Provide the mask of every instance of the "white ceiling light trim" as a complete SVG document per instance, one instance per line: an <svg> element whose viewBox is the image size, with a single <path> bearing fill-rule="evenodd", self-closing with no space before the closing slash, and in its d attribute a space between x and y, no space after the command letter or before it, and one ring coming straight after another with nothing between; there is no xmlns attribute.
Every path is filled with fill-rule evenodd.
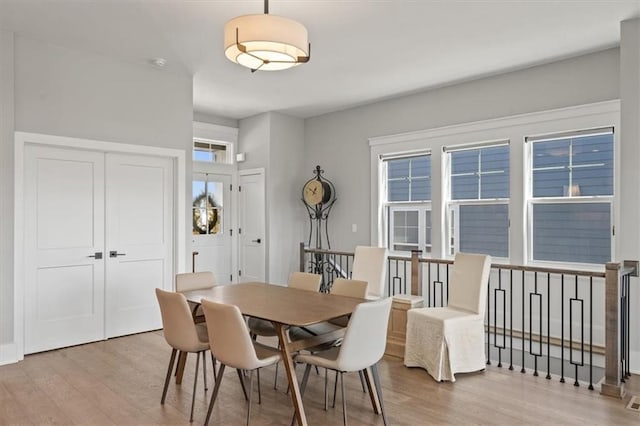
<svg viewBox="0 0 640 426"><path fill-rule="evenodd" d="M273 71L287 69L300 64L308 62L310 58L310 47L307 30L304 26L296 21L283 17L268 14L268 0L265 0L264 14L256 15L246 15L235 18L227 22L224 28L224 41L225 55L229 60L249 68L254 72L258 70Z"/></svg>

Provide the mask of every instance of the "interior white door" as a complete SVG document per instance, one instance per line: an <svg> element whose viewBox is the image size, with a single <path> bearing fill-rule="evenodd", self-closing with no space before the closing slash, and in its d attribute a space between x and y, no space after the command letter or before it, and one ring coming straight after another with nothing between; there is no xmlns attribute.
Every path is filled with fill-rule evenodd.
<svg viewBox="0 0 640 426"><path fill-rule="evenodd" d="M173 161L166 158L107 153L106 158L106 225L107 229L106 246L107 277L106 290L106 337L112 337L161 328L161 317L155 294L155 287L166 289L172 288L172 276L173 272L172 255L173 237L172 233L173 179Z"/></svg>
<svg viewBox="0 0 640 426"><path fill-rule="evenodd" d="M245 172L239 176L239 216L239 270L239 282L259 281L263 282L267 279L265 267L266 263L265 224L266 220L265 201L265 183L263 171L249 173Z"/></svg>
<svg viewBox="0 0 640 426"><path fill-rule="evenodd" d="M104 153L72 150L26 145L25 151L24 211L25 229L25 354L104 339L104 225Z"/></svg>
<svg viewBox="0 0 640 426"><path fill-rule="evenodd" d="M232 180L230 175L203 173L194 173L192 188L192 250L198 254L194 256L194 271L212 271L218 283L228 283L233 281L232 260L232 242L231 229L232 207L230 189Z"/></svg>

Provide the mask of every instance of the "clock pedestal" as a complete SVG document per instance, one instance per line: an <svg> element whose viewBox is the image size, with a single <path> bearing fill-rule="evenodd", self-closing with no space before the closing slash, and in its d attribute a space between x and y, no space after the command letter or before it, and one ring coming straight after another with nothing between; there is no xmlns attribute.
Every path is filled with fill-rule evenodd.
<svg viewBox="0 0 640 426"><path fill-rule="evenodd" d="M334 184L323 176L324 172L318 164L314 171L315 176L309 180L303 185L302 192L302 200L307 210L310 225L308 237L307 246L311 248L322 249L330 249L330 243L328 231L328 219L332 207L337 199ZM332 264L326 257L319 253L316 253L311 263L310 272L321 274L323 276L321 290L328 293L331 280L330 278L333 268Z"/></svg>

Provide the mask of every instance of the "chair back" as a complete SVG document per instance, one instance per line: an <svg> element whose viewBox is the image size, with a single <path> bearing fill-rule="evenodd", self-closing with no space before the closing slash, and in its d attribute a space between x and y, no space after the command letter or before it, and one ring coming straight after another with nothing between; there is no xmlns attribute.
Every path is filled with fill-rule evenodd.
<svg viewBox="0 0 640 426"><path fill-rule="evenodd" d="M218 361L232 368L252 370L259 366L259 361L245 322L238 307L233 305L219 303L203 299L202 306L206 321L211 352Z"/></svg>
<svg viewBox="0 0 640 426"><path fill-rule="evenodd" d="M156 288L156 294L161 312L163 327L163 332L165 339L170 346L176 349L187 352L197 352L202 343L197 333L192 315L186 299L184 295L180 293L166 291Z"/></svg>
<svg viewBox="0 0 640 426"><path fill-rule="evenodd" d="M288 286L290 287L309 291L313 291L317 292L320 290L321 280L321 275L317 274L302 272L294 272L289 275Z"/></svg>
<svg viewBox="0 0 640 426"><path fill-rule="evenodd" d="M356 280L352 279L352 280L341 278L336 278L333 282L330 293L336 295L351 297L364 298L366 297L368 288L368 281Z"/></svg>
<svg viewBox="0 0 640 426"><path fill-rule="evenodd" d="M386 259L387 255L386 248L382 247L356 246L351 278L355 280L361 280L369 282L368 292L368 296L375 298L381 298L384 294L384 288L386 268L387 264Z"/></svg>
<svg viewBox="0 0 640 426"><path fill-rule="evenodd" d="M362 303L357 306L352 315L350 320L336 360L337 367L342 371L358 371L368 367L378 362L384 354L387 337L387 330L392 301L392 298L383 298L375 301Z"/></svg>
<svg viewBox="0 0 640 426"><path fill-rule="evenodd" d="M453 308L471 312L482 315L485 313L488 285L488 281L491 265L491 257L487 255L460 253L455 254L452 272L449 278L449 291L448 306Z"/></svg>
<svg viewBox="0 0 640 426"><path fill-rule="evenodd" d="M209 271L203 271L205 272L184 273L176 274L176 292L182 292L194 290L212 288L215 284L215 278L213 272Z"/></svg>

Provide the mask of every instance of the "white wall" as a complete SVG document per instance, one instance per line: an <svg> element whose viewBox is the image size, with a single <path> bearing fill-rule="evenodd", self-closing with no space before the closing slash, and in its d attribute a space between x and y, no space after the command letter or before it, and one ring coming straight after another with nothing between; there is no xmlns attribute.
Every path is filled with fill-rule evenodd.
<svg viewBox="0 0 640 426"><path fill-rule="evenodd" d="M14 123L14 89L13 85L14 73L14 37L12 33L0 29L0 362L11 355L5 352L10 351L6 345L13 342L13 307L14 303L13 274L13 264L14 260L13 251L13 191L14 184L13 171L14 147L13 143Z"/></svg>
<svg viewBox="0 0 640 426"><path fill-rule="evenodd" d="M370 171L368 138L470 122L530 112L616 99L619 95L619 49L610 49L604 51L549 64L376 103L309 119L305 123L305 169L312 169L317 163L322 166L328 178L334 182L338 200L331 214L329 230L333 249L352 251L357 244L370 244ZM352 224L357 224L357 232L351 232Z"/></svg>
<svg viewBox="0 0 640 426"><path fill-rule="evenodd" d="M0 72L0 84L3 110L6 103L4 96L7 86L15 90L15 130L131 144L190 150L192 141L192 78L188 75L173 74L142 63L128 63L89 53L72 50L16 35L13 55L5 53L7 37L2 33L2 69L8 57L14 61L14 74ZM13 133L2 127L3 188L6 174L11 177L9 185L13 186L13 155L9 154L10 164L5 168L5 155L13 150ZM7 279L5 271L11 271L12 260L13 240L9 256L2 256L2 279L0 290L3 305L6 295L10 296L14 283L13 275ZM13 230L13 219L5 226L5 210L13 211L13 200L3 189L2 198L2 248L6 243L5 228ZM12 302L9 310L4 307L0 312L2 330L14 328ZM191 161L187 160L187 177L191 172ZM0 123L7 115L2 112Z"/></svg>

